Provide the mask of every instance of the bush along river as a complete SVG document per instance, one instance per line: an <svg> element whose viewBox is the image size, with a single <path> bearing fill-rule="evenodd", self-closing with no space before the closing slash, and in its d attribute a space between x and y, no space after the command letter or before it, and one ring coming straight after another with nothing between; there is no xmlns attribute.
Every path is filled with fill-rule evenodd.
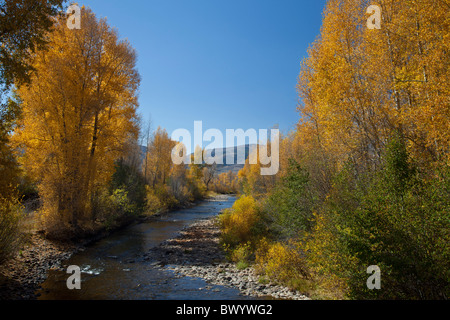
<svg viewBox="0 0 450 320"><path fill-rule="evenodd" d="M46 279L35 293L39 300L67 299L74 300L235 300L258 299L308 299L304 296L277 285L261 284L251 268L239 271L233 264L226 261L223 251L219 246L219 230L214 220L220 211L233 205L235 198L231 196L219 196L207 200L192 208L180 210L161 215L150 221L130 226L79 250L68 259L48 271ZM71 275L66 272L69 266L78 266L81 271L81 289L68 289L67 280Z"/></svg>

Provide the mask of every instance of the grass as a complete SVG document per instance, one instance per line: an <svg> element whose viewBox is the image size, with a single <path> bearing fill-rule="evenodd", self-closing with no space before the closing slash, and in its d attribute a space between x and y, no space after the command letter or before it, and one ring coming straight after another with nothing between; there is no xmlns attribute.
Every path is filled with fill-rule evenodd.
<svg viewBox="0 0 450 320"><path fill-rule="evenodd" d="M248 262L244 261L240 261L236 264L236 268L239 270L244 270L248 268L250 266Z"/></svg>
<svg viewBox="0 0 450 320"><path fill-rule="evenodd" d="M265 285L269 284L270 282L270 280L265 276L260 276L258 280L259 283Z"/></svg>

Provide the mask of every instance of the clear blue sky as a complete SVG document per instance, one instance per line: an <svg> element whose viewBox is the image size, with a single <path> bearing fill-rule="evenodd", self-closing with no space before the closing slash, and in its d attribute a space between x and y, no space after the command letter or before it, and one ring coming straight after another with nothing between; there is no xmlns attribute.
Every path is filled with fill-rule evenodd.
<svg viewBox="0 0 450 320"><path fill-rule="evenodd" d="M121 37L129 40L138 53L138 69L142 77L140 92L140 112L145 119L151 115L154 129L159 126L167 129L169 134L178 127L193 130L194 120L203 120L204 130L215 127L225 133L225 129L265 129L277 124L283 132L293 129L299 118L296 108L298 103L296 84L301 61L307 54L307 49L319 33L325 0L102 0L85 0L78 3L88 6L100 17L107 17L109 24L117 28Z"/></svg>

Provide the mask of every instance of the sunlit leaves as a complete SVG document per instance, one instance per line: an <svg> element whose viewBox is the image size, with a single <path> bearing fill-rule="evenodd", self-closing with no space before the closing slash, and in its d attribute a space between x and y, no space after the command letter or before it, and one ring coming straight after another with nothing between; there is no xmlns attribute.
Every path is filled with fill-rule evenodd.
<svg viewBox="0 0 450 320"><path fill-rule="evenodd" d="M136 54L128 42L119 39L117 32L110 28L104 20L98 20L90 10L82 9L83 27L80 31L67 29L63 16L59 19L54 31L49 34L49 51L36 51L33 66L36 71L29 86L20 88L17 92L23 102L23 119L13 138L25 152L22 162L27 171L38 181L40 194L44 201L44 211L62 224L70 222L75 228L79 221L91 217L91 203L97 190L106 186L114 170L114 162L123 154L126 143L130 138L137 138L138 131L136 123L137 93L140 79L135 67Z"/></svg>

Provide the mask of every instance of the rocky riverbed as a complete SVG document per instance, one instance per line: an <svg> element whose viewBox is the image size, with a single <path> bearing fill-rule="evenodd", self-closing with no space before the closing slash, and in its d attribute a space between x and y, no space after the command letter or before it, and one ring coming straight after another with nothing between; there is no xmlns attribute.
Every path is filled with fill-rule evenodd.
<svg viewBox="0 0 450 320"><path fill-rule="evenodd" d="M41 234L35 233L30 235L28 242L16 256L0 266L0 300L33 300L37 298L35 292L39 286L47 277L48 270L60 268L62 261L66 260L75 252L79 250L83 250L82 247L68 244L60 243L44 239Z"/></svg>
<svg viewBox="0 0 450 320"><path fill-rule="evenodd" d="M239 289L241 295L257 298L304 300L310 299L299 292L294 292L285 287L260 281L260 276L256 274L253 268L239 269L227 260L223 251L219 245L220 230L215 222L217 218L211 218L196 222L185 228L174 238L165 241L150 250L135 257L135 258L158 269L171 270L177 278L192 277L204 279L208 284L205 288L198 288L204 290L217 285ZM31 234L27 243L14 258L0 266L0 300L33 300L37 298L36 291L47 277L49 270L61 270L62 264L76 252L83 251L89 242L77 245L57 242L48 240L38 233Z"/></svg>
<svg viewBox="0 0 450 320"><path fill-rule="evenodd" d="M309 300L309 298L301 293L292 291L285 287L270 283L261 283L260 278L251 267L246 269L238 269L234 264L227 261L224 253L219 244L220 231L216 223L216 219L212 218L197 222L184 229L176 238L165 241L142 256L143 259L148 261L154 266L164 269L172 270L178 277L196 277L201 278L211 285L219 285L236 288L240 290L241 294L258 298L268 298L298 300Z"/></svg>

